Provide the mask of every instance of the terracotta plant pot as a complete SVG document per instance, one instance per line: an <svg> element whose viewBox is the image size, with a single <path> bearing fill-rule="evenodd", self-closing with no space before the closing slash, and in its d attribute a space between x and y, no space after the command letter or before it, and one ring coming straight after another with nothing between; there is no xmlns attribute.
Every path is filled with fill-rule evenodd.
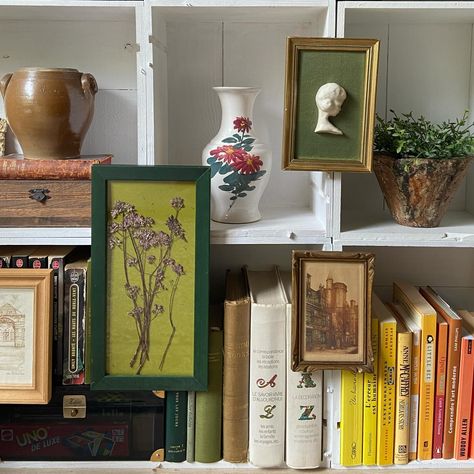
<svg viewBox="0 0 474 474"><path fill-rule="evenodd" d="M374 170L380 186L392 215L396 222L404 226L417 227L438 227L451 201L468 170L472 157L439 158L396 158L392 156L376 153L373 158L374 164Z"/></svg>
<svg viewBox="0 0 474 474"><path fill-rule="evenodd" d="M92 120L94 108L94 97L97 91L97 85L94 77L90 74L80 72L75 69L55 69L25 68L3 76L0 82L0 92L4 98L6 118L23 151L25 158L34 159L62 159L79 157L83 140Z"/></svg>

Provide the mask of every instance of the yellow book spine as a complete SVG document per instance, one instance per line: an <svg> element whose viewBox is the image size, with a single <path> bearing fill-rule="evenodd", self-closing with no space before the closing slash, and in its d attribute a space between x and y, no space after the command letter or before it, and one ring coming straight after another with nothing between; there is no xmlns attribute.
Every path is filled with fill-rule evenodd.
<svg viewBox="0 0 474 474"><path fill-rule="evenodd" d="M395 376L396 354L396 322L387 322L385 323L380 323L379 334L379 355L378 378L378 396L377 419L377 465L393 465L394 435L395 409Z"/></svg>
<svg viewBox="0 0 474 474"><path fill-rule="evenodd" d="M377 379L378 357L378 349L379 327L378 320L374 318L371 324L371 342L374 359L373 369L373 373L364 373L364 388L363 401L364 405L363 414L363 457L362 461L364 465L373 465L377 463L376 452L377 413Z"/></svg>
<svg viewBox="0 0 474 474"><path fill-rule="evenodd" d="M394 464L408 464L410 433L410 396L412 347L412 333L397 333L397 361L396 384L396 406L394 452Z"/></svg>
<svg viewBox="0 0 474 474"><path fill-rule="evenodd" d="M341 465L346 466L356 466L362 464L362 449L363 395L363 374L345 370L341 371L341 410L340 441Z"/></svg>
<svg viewBox="0 0 474 474"><path fill-rule="evenodd" d="M437 330L436 323L436 314L431 315L425 315L422 320L421 329L420 390L419 405L419 418L418 441L417 452L418 450L418 460L428 460L432 459L432 444L435 404L434 406L436 385L435 384L436 352L436 334Z"/></svg>

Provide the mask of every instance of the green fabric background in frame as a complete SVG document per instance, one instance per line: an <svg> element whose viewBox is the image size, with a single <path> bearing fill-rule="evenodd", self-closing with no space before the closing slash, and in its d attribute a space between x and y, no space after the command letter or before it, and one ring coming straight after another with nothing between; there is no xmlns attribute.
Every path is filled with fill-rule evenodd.
<svg viewBox="0 0 474 474"><path fill-rule="evenodd" d="M207 354L209 247L210 222L209 211L209 189L210 175L208 167L192 166L145 166L111 165L106 167L94 167L92 179L92 247L92 389L181 390L204 390L207 386ZM175 337L162 371L158 370L159 363L154 362L155 369L148 367L138 375L126 366L137 345L132 342L130 328L124 329L131 317L126 314L130 309L130 299L123 296L113 303L108 295L119 292L123 281L116 281L120 274L118 262L114 260L108 247L108 217L113 202L121 193L124 201L129 201L136 205L138 213L150 217L149 213L164 207L165 214L156 213L154 230L166 230L159 222L166 218L166 209L171 216L173 210L169 205L169 199L180 193L184 193L186 214L183 225L187 227L187 243L179 242L177 249L180 255L175 260L184 265L187 274L181 277L180 286L186 276L186 284L176 292L177 308L183 310L189 306L178 318L181 331L180 338ZM151 338L157 347L166 340L166 336L160 341L159 332L152 321ZM150 349L150 359L160 351ZM182 332L191 324L193 331ZM124 327L122 335L119 327L122 323Z"/></svg>

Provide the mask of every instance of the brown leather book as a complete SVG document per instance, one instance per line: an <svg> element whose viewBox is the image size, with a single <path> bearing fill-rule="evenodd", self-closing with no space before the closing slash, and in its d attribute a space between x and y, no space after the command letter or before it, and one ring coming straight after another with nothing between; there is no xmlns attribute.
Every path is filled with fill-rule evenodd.
<svg viewBox="0 0 474 474"><path fill-rule="evenodd" d="M11 154L0 158L0 179L19 179L27 180L31 179L56 180L87 180L91 179L92 165L103 165L112 163L112 155L85 155L78 158L63 160L34 160L24 159L23 155Z"/></svg>
<svg viewBox="0 0 474 474"><path fill-rule="evenodd" d="M248 411L249 389L249 348L250 326L250 302L247 284L242 272L228 272L226 279L226 298L224 304L224 367L223 390L223 457L224 461L239 463L247 461L248 441L248 430L249 416Z"/></svg>

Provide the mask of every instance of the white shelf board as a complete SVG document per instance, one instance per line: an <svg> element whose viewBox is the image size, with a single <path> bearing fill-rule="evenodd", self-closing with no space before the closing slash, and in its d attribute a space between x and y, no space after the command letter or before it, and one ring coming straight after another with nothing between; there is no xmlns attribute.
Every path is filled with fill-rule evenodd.
<svg viewBox="0 0 474 474"><path fill-rule="evenodd" d="M87 1L65 0L61 1L41 0L37 1L27 0L0 0L0 20L21 21L43 20L54 21L134 21L135 15L135 8L144 4L139 1L99 1L91 0Z"/></svg>
<svg viewBox="0 0 474 474"><path fill-rule="evenodd" d="M91 230L89 227L65 228L55 228L49 227L41 228L38 227L34 228L0 228L0 245L91 245Z"/></svg>
<svg viewBox="0 0 474 474"><path fill-rule="evenodd" d="M261 209L262 219L257 222L245 224L228 224L211 222L211 243L216 244L326 244L330 242L330 238L326 236L326 231L310 209L270 208Z"/></svg>
<svg viewBox="0 0 474 474"><path fill-rule="evenodd" d="M388 213L383 215L376 215L360 213L348 215L343 215L341 222L341 237L335 240L335 244L340 244L344 246L396 246L403 247L407 246L422 247L474 247L474 216L467 212L458 211L447 213L442 221L440 226L435 228L414 228L400 225L395 222Z"/></svg>
<svg viewBox="0 0 474 474"><path fill-rule="evenodd" d="M384 23L472 23L474 19L474 1L468 1L385 1L381 2L371 1L349 1L340 3L339 8L343 8L346 23L371 23L373 22Z"/></svg>

